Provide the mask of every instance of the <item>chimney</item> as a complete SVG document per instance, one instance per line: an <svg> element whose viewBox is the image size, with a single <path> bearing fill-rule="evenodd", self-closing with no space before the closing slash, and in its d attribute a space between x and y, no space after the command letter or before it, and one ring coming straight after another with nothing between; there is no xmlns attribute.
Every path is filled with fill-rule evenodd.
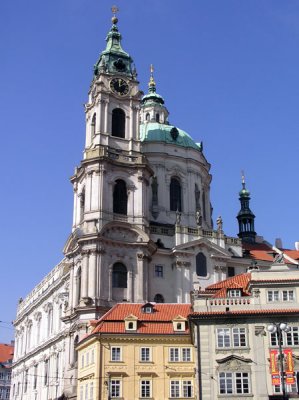
<svg viewBox="0 0 299 400"><path fill-rule="evenodd" d="M279 248L277 249L282 249L283 247L282 243L282 239L280 238L276 238L275 241L275 247Z"/></svg>

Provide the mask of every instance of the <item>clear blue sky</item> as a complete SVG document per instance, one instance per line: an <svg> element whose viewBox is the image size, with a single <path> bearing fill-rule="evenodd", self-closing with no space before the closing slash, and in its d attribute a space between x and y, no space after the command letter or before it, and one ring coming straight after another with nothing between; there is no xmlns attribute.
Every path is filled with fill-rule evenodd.
<svg viewBox="0 0 299 400"><path fill-rule="evenodd" d="M256 231L270 242L281 236L285 247L292 247L298 238L298 167L299 83L298 78L299 64L299 0L162 0L119 0L119 27L123 37L123 45L135 61L142 89L147 90L150 63L154 64L158 92L165 98L172 123L185 130L197 141L203 141L205 155L212 166L211 171L213 176L211 197L214 208L214 220L219 215L223 217L225 234L233 236L237 234L236 215L239 209L240 170L245 169L247 185L252 194L252 209L256 215ZM24 297L61 258L63 246L71 230L73 197L69 177L81 159L85 136L83 107L92 76L92 67L105 44L105 36L110 27L112 2L104 0L10 0L0 2L0 87L1 177L2 189L0 198L2 215L0 321L11 321L14 317L18 297ZM0 323L0 342L9 340L12 335L8 325Z"/></svg>

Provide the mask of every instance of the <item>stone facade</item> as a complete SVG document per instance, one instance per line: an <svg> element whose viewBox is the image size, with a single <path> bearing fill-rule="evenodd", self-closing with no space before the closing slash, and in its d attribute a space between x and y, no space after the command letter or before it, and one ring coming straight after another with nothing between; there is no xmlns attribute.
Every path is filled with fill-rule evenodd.
<svg viewBox="0 0 299 400"><path fill-rule="evenodd" d="M299 398L298 392L299 384L298 380L299 332L298 316L299 308L299 289L298 270L292 265L274 264L267 268L253 270L244 277L239 276L209 287L205 292L195 294L193 304L193 313L190 318L192 324L193 340L198 352L197 375L199 392L197 398L218 399L228 399L235 398L263 400L267 400L282 392L281 384L272 384L270 364L270 352L274 350L276 354L277 373L279 377L278 340L276 334L268 333L268 326L274 324L287 323L290 329L289 333L282 332L282 351L291 350L294 373L294 384L286 384L286 390L292 398ZM288 368L284 360L284 371Z"/></svg>

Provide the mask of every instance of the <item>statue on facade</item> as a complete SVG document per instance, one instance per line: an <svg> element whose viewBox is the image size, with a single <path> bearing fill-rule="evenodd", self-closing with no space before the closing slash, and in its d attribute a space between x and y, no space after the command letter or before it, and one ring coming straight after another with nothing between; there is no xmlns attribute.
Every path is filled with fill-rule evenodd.
<svg viewBox="0 0 299 400"><path fill-rule="evenodd" d="M216 221L217 227L218 234L219 233L223 233L223 221L221 216L219 216Z"/></svg>

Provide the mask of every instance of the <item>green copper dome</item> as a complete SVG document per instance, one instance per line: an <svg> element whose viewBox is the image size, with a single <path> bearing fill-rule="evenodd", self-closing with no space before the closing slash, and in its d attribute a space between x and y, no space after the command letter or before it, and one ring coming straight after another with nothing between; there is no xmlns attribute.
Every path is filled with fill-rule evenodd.
<svg viewBox="0 0 299 400"><path fill-rule="evenodd" d="M250 192L245 188L242 188L239 193L239 196L242 197L248 197L250 196Z"/></svg>
<svg viewBox="0 0 299 400"><path fill-rule="evenodd" d="M192 148L198 151L202 150L201 144L196 144L193 140L187 133L182 130L171 125L168 125L155 122L148 122L140 125L140 140L145 143L152 142L163 142L169 144L175 144L175 145L187 148Z"/></svg>
<svg viewBox="0 0 299 400"><path fill-rule="evenodd" d="M131 76L136 75L136 71L133 70L132 65L133 61L129 54L122 49L121 42L122 37L118 30L117 23L118 21L116 17L112 17L112 22L113 24L106 38L107 45L105 50L101 53L99 58L94 67L94 75L97 76L101 72L127 75Z"/></svg>

